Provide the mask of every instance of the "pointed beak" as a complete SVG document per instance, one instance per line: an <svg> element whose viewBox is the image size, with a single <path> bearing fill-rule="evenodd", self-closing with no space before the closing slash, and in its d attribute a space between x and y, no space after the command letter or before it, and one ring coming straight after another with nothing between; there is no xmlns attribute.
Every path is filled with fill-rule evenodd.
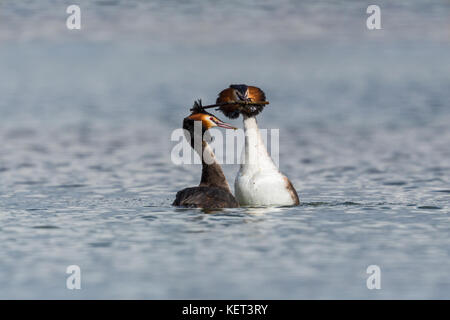
<svg viewBox="0 0 450 320"><path fill-rule="evenodd" d="M215 122L218 127L221 127L227 129L231 129L236 130L237 128L233 126L218 119L217 120L216 122Z"/></svg>

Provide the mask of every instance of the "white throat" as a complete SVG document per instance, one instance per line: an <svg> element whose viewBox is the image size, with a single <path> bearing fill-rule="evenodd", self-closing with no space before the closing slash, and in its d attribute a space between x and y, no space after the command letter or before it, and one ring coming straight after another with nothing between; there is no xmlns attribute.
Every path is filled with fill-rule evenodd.
<svg viewBox="0 0 450 320"><path fill-rule="evenodd" d="M278 168L274 163L269 154L263 140L260 132L258 128L256 118L244 116L245 145L244 157L245 156L243 164L241 166L241 171L258 171L262 170L266 171L269 170L278 172Z"/></svg>
<svg viewBox="0 0 450 320"><path fill-rule="evenodd" d="M238 201L241 205L267 206L284 205L294 205L298 204L298 197L289 180L278 169L269 155L257 125L256 118L244 116L245 145L244 154L244 161L241 165L235 181L235 194Z"/></svg>

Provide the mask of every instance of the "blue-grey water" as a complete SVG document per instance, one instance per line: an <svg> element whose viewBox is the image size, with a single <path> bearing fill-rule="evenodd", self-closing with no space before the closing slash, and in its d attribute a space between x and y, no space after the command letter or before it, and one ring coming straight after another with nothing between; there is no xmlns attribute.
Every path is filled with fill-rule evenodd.
<svg viewBox="0 0 450 320"><path fill-rule="evenodd" d="M72 1L5 1L0 2L0 298L124 299L135 298L209 299L392 298L450 298L450 5L448 1L377 1L381 8L382 30L369 31L366 27L367 3L359 1L246 1L77 1L82 11L82 30L66 30L66 8ZM195 209L180 209L170 206L178 190L199 183L200 166L173 164L170 157L172 130L179 128L195 98L212 104L218 92L232 83L251 83L264 89L270 104L258 118L261 128L280 128L280 169L289 177L299 193L302 205L292 208L240 208L208 213ZM81 290L66 289L66 267L77 264L81 269ZM378 265L381 270L381 290L369 290L366 285L368 265ZM231 186L239 165L223 165ZM242 126L240 118L231 123Z"/></svg>

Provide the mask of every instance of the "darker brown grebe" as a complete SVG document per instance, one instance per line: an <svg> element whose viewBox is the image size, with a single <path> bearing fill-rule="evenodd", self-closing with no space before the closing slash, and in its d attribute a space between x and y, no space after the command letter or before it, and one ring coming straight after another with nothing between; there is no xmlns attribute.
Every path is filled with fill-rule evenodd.
<svg viewBox="0 0 450 320"><path fill-rule="evenodd" d="M192 114L184 119L183 124L183 128L190 134L186 136L192 147L199 155L202 161L202 172L200 184L196 187L185 188L177 193L173 205L177 206L203 208L233 208L240 206L231 192L230 188L220 165L216 160L213 150L204 139L204 133L212 127L221 127L229 129L237 129L223 122L213 115L201 108L200 102L196 102L194 106ZM201 130L197 133L194 128L196 120L201 124ZM201 134L203 136L195 138L199 141L198 146L194 143L195 135Z"/></svg>

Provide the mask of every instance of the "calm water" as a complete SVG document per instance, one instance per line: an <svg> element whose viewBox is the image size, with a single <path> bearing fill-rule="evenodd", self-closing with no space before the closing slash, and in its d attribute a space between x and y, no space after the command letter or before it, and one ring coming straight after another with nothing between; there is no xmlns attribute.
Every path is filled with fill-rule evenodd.
<svg viewBox="0 0 450 320"><path fill-rule="evenodd" d="M199 1L78 1L82 9L82 31L68 31L65 27L65 7L72 2L47 0L34 2L2 1L0 9L0 298L256 298L298 299L303 298L450 298L450 43L449 2L439 0L425 6L418 1L393 4L381 1L383 30L368 31L365 26L367 4L356 1L281 2L277 7L269 2L235 2L203 4ZM303 205L293 208L242 208L211 213L171 207L176 191L199 183L199 166L176 166L170 161L171 131L179 127L194 99L213 102L218 92L233 82L254 84L264 89L271 103L259 118L261 128L280 128L280 166L296 187ZM66 266L76 264L82 268L82 290L66 290ZM366 267L376 264L382 271L381 290L366 289ZM232 185L239 166L225 164L224 169ZM240 118L231 123L242 126Z"/></svg>

